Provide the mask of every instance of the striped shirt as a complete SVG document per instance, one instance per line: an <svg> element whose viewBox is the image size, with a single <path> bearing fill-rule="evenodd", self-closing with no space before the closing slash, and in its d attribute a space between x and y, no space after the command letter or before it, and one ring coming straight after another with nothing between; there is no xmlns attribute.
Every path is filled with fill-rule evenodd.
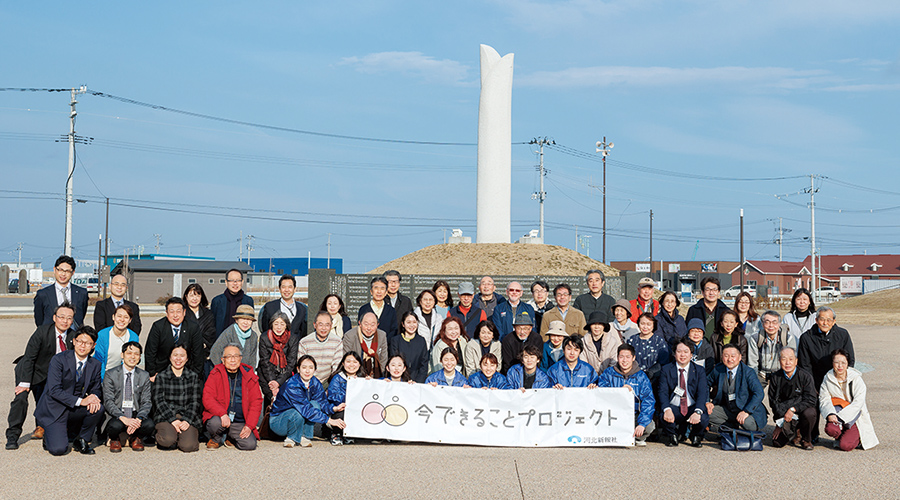
<svg viewBox="0 0 900 500"><path fill-rule="evenodd" d="M343 346L342 339L338 338L334 333L329 333L328 337L323 341L320 342L315 332L300 339L298 352L300 356L307 355L311 355L316 361L317 368L314 376L325 386L329 378L336 370L340 364L343 354Z"/></svg>

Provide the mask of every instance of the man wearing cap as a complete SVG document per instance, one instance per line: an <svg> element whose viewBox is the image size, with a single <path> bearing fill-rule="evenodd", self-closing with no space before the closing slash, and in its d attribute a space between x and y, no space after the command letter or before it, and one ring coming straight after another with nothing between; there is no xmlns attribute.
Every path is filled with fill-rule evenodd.
<svg viewBox="0 0 900 500"><path fill-rule="evenodd" d="M233 444L239 450L254 450L257 446L258 434L257 427L262 412L263 398L258 378L252 367L242 361L240 345L232 344L224 348L220 362L210 373L203 390L203 421L210 438L207 444L207 449L212 450L218 449L223 442L227 446Z"/></svg>
<svg viewBox="0 0 900 500"><path fill-rule="evenodd" d="M618 347L623 344L621 338L616 333L610 333L611 327L607 320L607 316L600 311L593 311L584 329L588 332L584 336L583 345L584 349L581 354L581 359L591 365L597 373L601 373L616 362L618 353Z"/></svg>
<svg viewBox="0 0 900 500"><path fill-rule="evenodd" d="M530 345L535 347L539 353L542 352L543 343L539 334L533 330L533 319L532 315L526 311L520 311L515 318L513 323L514 327L514 334L508 335L501 341L502 367L501 372L505 375L511 366L517 363L524 348Z"/></svg>
<svg viewBox="0 0 900 500"><path fill-rule="evenodd" d="M618 299L611 308L613 319L611 325L619 335L622 340L626 341L632 336L641 333L637 324L630 319L630 312L631 304L625 299Z"/></svg>
<svg viewBox="0 0 900 500"><path fill-rule="evenodd" d="M554 294L556 301L556 306L543 314L540 327L541 337L547 341L547 332L550 327L550 323L556 321L564 322L566 335L582 334L583 329L586 323L584 314L570 305L571 297L571 287L567 284L563 283L557 285L554 289Z"/></svg>
<svg viewBox="0 0 900 500"><path fill-rule="evenodd" d="M688 333L686 340L693 346L692 361L707 372L711 371L715 363L715 351L712 343L706 340L704 336L704 327L703 320L699 318L693 318L687 323Z"/></svg>
<svg viewBox="0 0 900 500"><path fill-rule="evenodd" d="M563 342L564 358L555 363L547 372L554 388L559 389L575 387L582 388L596 388L598 376L596 371L588 364L579 358L583 349L582 338L579 334L566 337Z"/></svg>
<svg viewBox="0 0 900 500"><path fill-rule="evenodd" d="M565 324L561 321L552 321L546 334L547 339L544 343L543 351L540 368L546 371L563 358L563 341L569 336L565 329Z"/></svg>
<svg viewBox="0 0 900 500"><path fill-rule="evenodd" d="M256 316L253 307L248 305L239 305L233 318L235 322L223 332L210 349L210 361L215 365L220 364L226 345L237 345L241 347L242 362L250 366L257 366L258 358L258 341L259 335L254 326Z"/></svg>
<svg viewBox="0 0 900 500"><path fill-rule="evenodd" d="M718 279L709 275L701 281L701 288L703 295L703 300L696 303L689 308L686 315L686 322L690 322L691 319L698 318L702 320L704 325L704 337L706 341L710 341L723 312L729 310L726 304L719 299L720 283Z"/></svg>
<svg viewBox="0 0 900 500"><path fill-rule="evenodd" d="M202 373L205 360L205 354L202 335L197 322L184 322L186 305L180 297L170 297L165 304L166 316L154 322L150 330L145 347L144 361L146 370L150 375L151 382L155 382L156 374L166 369L170 363L169 358L173 348L177 345L183 345L188 353L188 363L185 367L198 374Z"/></svg>
<svg viewBox="0 0 900 500"><path fill-rule="evenodd" d="M605 276L603 272L599 270L589 270L586 274L586 282L590 291L578 296L574 301L573 306L581 311L588 318L593 311L600 311L604 314L608 314L616 300L611 296L602 292L605 282Z"/></svg>
<svg viewBox="0 0 900 500"><path fill-rule="evenodd" d="M656 402L650 380L635 362L636 354L634 347L628 344L622 344L617 349L616 364L605 369L598 379L598 387L624 387L634 394L635 402L635 421L636 425L634 433L636 446L645 446L647 437L656 429L653 419Z"/></svg>
<svg viewBox="0 0 900 500"><path fill-rule="evenodd" d="M458 317L463 323L469 338L477 338L476 331L477 325L482 321L488 319L486 313L479 307L473 303L475 289L473 284L469 282L461 282L458 288L459 303L451 308L448 313L448 317Z"/></svg>
<svg viewBox="0 0 900 500"><path fill-rule="evenodd" d="M630 313L632 321L637 322L641 314L646 313L650 313L655 317L659 312L659 302L653 298L653 291L655 290L656 284L652 278L646 277L640 279L638 286L638 297L630 301Z"/></svg>
<svg viewBox="0 0 900 500"><path fill-rule="evenodd" d="M498 330L501 341L507 335L513 332L513 318L520 312L528 312L533 319L534 317L534 309L528 304L521 301L523 290L522 286L517 282L513 281L506 288L508 300L496 305L491 316L492 321Z"/></svg>
<svg viewBox="0 0 900 500"><path fill-rule="evenodd" d="M503 295L495 292L495 284L493 278L489 276L484 276L481 280L479 286L479 292L474 299L474 304L486 312L488 318L492 317L494 308L507 300Z"/></svg>
<svg viewBox="0 0 900 500"><path fill-rule="evenodd" d="M243 305L253 306L254 304L252 297L246 295L242 288L244 283L244 276L242 271L234 268L226 272L226 290L221 294L213 298L210 305L210 309L214 316L215 320L217 337L229 326L235 322L233 318L238 306Z"/></svg>

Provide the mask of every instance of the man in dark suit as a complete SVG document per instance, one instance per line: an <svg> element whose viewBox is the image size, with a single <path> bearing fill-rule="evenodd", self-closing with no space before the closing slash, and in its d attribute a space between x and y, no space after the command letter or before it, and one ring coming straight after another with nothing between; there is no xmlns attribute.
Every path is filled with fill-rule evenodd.
<svg viewBox="0 0 900 500"><path fill-rule="evenodd" d="M663 411L661 425L663 442L668 446L678 446L679 436L683 436L690 425L690 445L698 448L702 446L702 440L709 418L706 409L709 393L706 372L691 362L693 347L689 340L681 339L675 346L675 363L664 365L661 370L657 390L657 399Z"/></svg>
<svg viewBox="0 0 900 500"><path fill-rule="evenodd" d="M104 432L110 439L110 452L114 453L121 452L123 443L129 444L134 451L143 451L144 447L142 440L147 438L154 430L155 424L149 417L152 406L151 384L148 373L137 366L141 359L142 349L138 342L131 341L124 344L122 348L122 364L107 371L103 383L103 399L106 412L111 417Z"/></svg>
<svg viewBox="0 0 900 500"><path fill-rule="evenodd" d="M279 290L281 295L280 299L268 302L264 305L260 314L258 323L260 334L264 335L271 328L271 321L274 314L280 311L286 314L290 320L290 330L292 335L297 335L299 338L306 337L308 328L307 323L307 306L298 300L293 299L296 288L296 282L295 277L289 274L284 274L279 281Z"/></svg>
<svg viewBox="0 0 900 500"><path fill-rule="evenodd" d="M77 430L72 444L73 450L88 455L96 453L88 444L104 415L101 400L102 392L99 361L89 356L98 337L92 327L84 326L74 334L73 348L56 355L51 359L45 392L40 401L35 412L35 421L45 428L44 446L54 456L64 455L68 450L69 429Z"/></svg>
<svg viewBox="0 0 900 500"><path fill-rule="evenodd" d="M399 324L399 319L403 317L404 313L413 311L414 307L411 298L400 293L400 284L403 278L397 270L388 270L383 273L383 277L387 280L387 293L389 301L394 310L398 323L398 331L402 330L402 325Z"/></svg>
<svg viewBox="0 0 900 500"><path fill-rule="evenodd" d="M34 316L36 327L52 323L52 317L58 305L67 302L73 306L75 310L73 328L78 329L83 323L88 306L88 294L86 289L70 283L75 270L75 261L71 256L63 255L58 258L54 267L55 284L41 289L34 296Z"/></svg>
<svg viewBox="0 0 900 500"><path fill-rule="evenodd" d="M237 269L230 269L226 274L226 290L221 294L213 298L211 304L210 309L214 316L216 328L216 340L221 333L229 326L234 323L233 317L236 313L238 305L247 305L254 306L253 298L245 294L242 288L244 281L243 272Z"/></svg>
<svg viewBox="0 0 900 500"><path fill-rule="evenodd" d="M727 425L753 431L764 428L767 421L767 411L763 404L764 391L755 372L741 361L742 356L736 344L726 344L723 350L722 362L715 366L708 376L708 383L711 389L710 401L706 406L710 415L709 420L711 426Z"/></svg>
<svg viewBox="0 0 900 500"><path fill-rule="evenodd" d="M116 309L121 305L126 304L131 307L133 314L128 328L140 336L142 326L138 304L124 299L127 291L127 280L123 274L117 274L111 278L110 283L111 296L96 303L93 317L95 330L99 333L103 329L113 326L113 316Z"/></svg>
<svg viewBox="0 0 900 500"><path fill-rule="evenodd" d="M157 320L151 327L146 343L145 369L149 373L151 381L155 381L156 374L164 370L169 366L169 357L173 348L177 345L184 345L188 355L188 368L198 374L202 374L203 367L205 360L202 334L198 330L198 323L184 321L185 315L185 305L182 299L178 297L171 297L165 302L166 317Z"/></svg>
<svg viewBox="0 0 900 500"><path fill-rule="evenodd" d="M50 324L39 326L28 341L24 354L16 360L15 377L16 381L15 396L10 405L6 435L7 439L6 450L18 450L18 440L22 433L22 428L28 414L28 393L32 393L36 406L43 394L51 359L57 354L72 348L73 331L71 328L74 316L74 309L70 304L64 303L56 308ZM45 430L39 425L32 434L32 438L41 439Z"/></svg>
<svg viewBox="0 0 900 500"><path fill-rule="evenodd" d="M383 277L379 276L371 279L370 290L372 300L359 308L358 315L358 324L367 313L373 313L378 319L378 329L384 331L386 334L388 342L397 335L399 326L397 317L394 309L387 297L387 280Z"/></svg>

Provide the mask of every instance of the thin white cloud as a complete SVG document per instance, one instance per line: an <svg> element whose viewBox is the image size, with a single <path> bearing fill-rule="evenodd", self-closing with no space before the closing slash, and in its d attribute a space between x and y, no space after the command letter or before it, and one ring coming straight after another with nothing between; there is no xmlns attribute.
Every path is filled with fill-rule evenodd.
<svg viewBox="0 0 900 500"><path fill-rule="evenodd" d="M469 67L457 61L447 59L439 60L419 52L406 52L393 51L374 53L359 57L344 57L339 64L350 66L361 72L369 74L382 74L397 73L420 78L426 81L435 83L458 84L465 83L469 71Z"/></svg>
<svg viewBox="0 0 900 500"><path fill-rule="evenodd" d="M900 91L900 83L896 84L865 84L839 85L825 88L824 91L843 92L864 92L887 91Z"/></svg>
<svg viewBox="0 0 900 500"><path fill-rule="evenodd" d="M619 66L601 66L597 67L571 68L558 71L542 71L523 76L517 79L517 84L526 86L558 88L571 87L599 87L622 86L661 87L712 84L748 84L790 89L806 87L814 83L830 79L830 72L823 70L800 70L776 67L764 67L756 68L733 66L723 67L701 68L647 67Z"/></svg>

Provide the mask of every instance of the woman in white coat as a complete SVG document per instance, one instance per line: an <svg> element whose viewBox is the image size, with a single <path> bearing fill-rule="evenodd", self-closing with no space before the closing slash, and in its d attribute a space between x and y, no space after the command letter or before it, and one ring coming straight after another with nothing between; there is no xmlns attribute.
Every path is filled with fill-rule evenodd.
<svg viewBox="0 0 900 500"><path fill-rule="evenodd" d="M825 432L836 440L836 446L844 451L851 451L861 444L864 449L869 449L879 444L866 405L866 386L859 371L848 366L849 354L842 349L836 349L832 355L833 369L827 373L819 390L819 404L820 414L826 418Z"/></svg>
<svg viewBox="0 0 900 500"><path fill-rule="evenodd" d="M816 308L810 293L806 288L798 288L792 296L790 312L785 315L782 322L788 328L788 333L799 341L802 335L816 324Z"/></svg>
<svg viewBox="0 0 900 500"><path fill-rule="evenodd" d="M417 307L413 310L418 320L418 334L426 340L427 347L430 349L437 340L444 319L435 308L437 301L435 293L429 289L425 289L417 296L416 301Z"/></svg>

